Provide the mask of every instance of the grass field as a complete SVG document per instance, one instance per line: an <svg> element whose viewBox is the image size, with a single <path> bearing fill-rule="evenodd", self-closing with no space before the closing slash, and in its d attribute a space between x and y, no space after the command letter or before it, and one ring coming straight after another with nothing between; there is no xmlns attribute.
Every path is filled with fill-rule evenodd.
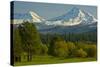
<svg viewBox="0 0 100 67"><path fill-rule="evenodd" d="M60 63L66 63L79 62L85 62L92 61L96 61L96 58L58 58L50 56L34 56L31 62L27 62L26 59L22 59L22 62L17 62L13 65L16 66L28 65L32 65L43 64L54 64L57 63L55 64Z"/></svg>

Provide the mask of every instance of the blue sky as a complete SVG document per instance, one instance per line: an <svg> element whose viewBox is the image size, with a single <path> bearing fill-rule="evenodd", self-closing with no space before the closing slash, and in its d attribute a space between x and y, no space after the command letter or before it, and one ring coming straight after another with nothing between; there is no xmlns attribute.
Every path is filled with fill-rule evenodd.
<svg viewBox="0 0 100 67"><path fill-rule="evenodd" d="M30 2L16 1L14 3L14 13L21 13L21 14L25 13L29 13L29 11L34 11L35 12L42 17L46 19L48 19L56 17L68 12L70 10L74 7L76 7L80 9L86 11L84 12L89 12L91 14L96 18L97 18L97 7L95 6L89 6L83 5L85 6L81 5L77 5L65 4L58 4L44 3Z"/></svg>

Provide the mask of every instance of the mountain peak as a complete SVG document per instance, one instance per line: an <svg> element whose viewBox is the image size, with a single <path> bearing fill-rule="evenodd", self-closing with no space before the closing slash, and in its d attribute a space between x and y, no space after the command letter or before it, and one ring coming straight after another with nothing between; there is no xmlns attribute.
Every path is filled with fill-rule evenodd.
<svg viewBox="0 0 100 67"><path fill-rule="evenodd" d="M78 15L79 11L81 11L79 8L75 7L74 6L71 10L64 14L55 18L53 18L49 21L53 21L64 20L68 20L68 19L76 17Z"/></svg>
<svg viewBox="0 0 100 67"><path fill-rule="evenodd" d="M36 13L32 11L31 11L29 12L32 17L32 21L35 22L41 22L45 20Z"/></svg>
<svg viewBox="0 0 100 67"><path fill-rule="evenodd" d="M90 13L86 12L85 11L80 9L76 7L73 7L72 9L65 14L62 15L52 19L50 20L54 22L51 24L60 25L67 26L71 26L81 24L91 24L95 22L96 22L94 16L93 17ZM59 23L58 23L54 21L59 21Z"/></svg>

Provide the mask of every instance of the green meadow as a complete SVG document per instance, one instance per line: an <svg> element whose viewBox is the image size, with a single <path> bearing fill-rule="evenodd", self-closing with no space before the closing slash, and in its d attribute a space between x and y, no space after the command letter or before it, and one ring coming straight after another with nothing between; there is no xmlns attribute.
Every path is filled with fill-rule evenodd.
<svg viewBox="0 0 100 67"><path fill-rule="evenodd" d="M31 62L27 62L26 59L23 59L22 62L17 62L13 65L17 66L28 65L34 65L47 64L51 64L64 63L73 63L71 62L75 63L80 62L85 62L96 61L96 58L58 58L60 57L56 58L58 57L48 56L37 56L33 57L33 58Z"/></svg>

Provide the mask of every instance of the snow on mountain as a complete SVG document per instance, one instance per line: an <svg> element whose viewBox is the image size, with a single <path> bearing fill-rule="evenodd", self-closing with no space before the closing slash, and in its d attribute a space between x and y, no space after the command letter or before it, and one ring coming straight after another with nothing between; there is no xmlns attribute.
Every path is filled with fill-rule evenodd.
<svg viewBox="0 0 100 67"><path fill-rule="evenodd" d="M97 26L96 28L97 24L95 23L87 25L78 25L74 26L76 25L72 26L58 26L50 28L44 29L40 29L39 32L42 33L47 34L45 33L56 34L54 33L61 34L66 34L73 33L77 33L90 32L97 32Z"/></svg>
<svg viewBox="0 0 100 67"><path fill-rule="evenodd" d="M63 15L57 17L50 20L48 20L52 22L50 23L51 22L47 23L49 22L45 23L48 25L57 25L55 26L59 25L66 26L71 26L81 24L90 24L96 22L96 20L91 14L87 13L84 11L78 8L75 7L73 8L67 13Z"/></svg>
<svg viewBox="0 0 100 67"><path fill-rule="evenodd" d="M24 22L22 21L30 21L36 23L40 23L46 20L41 17L36 13L32 11L28 12L30 13L26 13L22 14L18 13L14 14L14 19L12 20L13 22L13 24L20 24Z"/></svg>
<svg viewBox="0 0 100 67"><path fill-rule="evenodd" d="M32 21L37 23L45 21L46 20L41 17L36 13L32 11L31 11L29 12L32 17Z"/></svg>
<svg viewBox="0 0 100 67"><path fill-rule="evenodd" d="M96 31L97 29L97 23L96 23L97 21L94 16L89 13L85 12L85 11L75 7L73 8L68 12L60 16L53 18L49 20L46 20L41 17L36 13L32 11L29 12L29 15L23 15L25 16L18 15L18 18L16 20L16 18L11 21L15 24L15 28L16 26L17 25L23 23L24 20L23 17L26 17L25 20L27 20L27 19L36 25L37 29L42 33L60 33L62 34L71 32L74 33L79 33L92 31ZM31 18L26 18L28 17L26 16L31 16ZM21 18L22 19L18 19L20 16Z"/></svg>
<svg viewBox="0 0 100 67"><path fill-rule="evenodd" d="M38 27L41 26L41 24L47 26L45 25L50 26L54 26L52 27L57 26L72 26L82 24L83 25L87 24L85 25L90 24L97 22L97 20L93 17L95 16L93 16L89 13L85 12L85 11L75 7L73 7L70 11L60 16L53 18L49 20L46 20L41 17L36 13L32 11L30 11L28 15L24 15L24 16L18 15L18 18L21 16L21 17L26 17L30 15L32 17L29 19L28 17L28 20L32 20L31 21L34 23L40 23L40 25L38 26L37 24ZM22 18L21 19L15 19L13 20L14 24L18 24L22 23L24 19Z"/></svg>

